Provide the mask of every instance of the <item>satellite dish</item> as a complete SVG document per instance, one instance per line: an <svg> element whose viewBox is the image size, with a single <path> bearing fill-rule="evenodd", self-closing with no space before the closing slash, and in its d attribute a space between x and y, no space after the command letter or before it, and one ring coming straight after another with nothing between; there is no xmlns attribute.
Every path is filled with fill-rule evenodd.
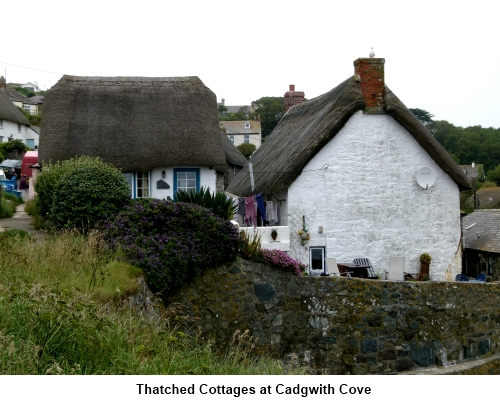
<svg viewBox="0 0 500 405"><path fill-rule="evenodd" d="M416 178L418 183L422 188L427 189L433 185L436 179L436 174L434 170L432 168L428 167L422 167L422 168L418 170L416 174Z"/></svg>

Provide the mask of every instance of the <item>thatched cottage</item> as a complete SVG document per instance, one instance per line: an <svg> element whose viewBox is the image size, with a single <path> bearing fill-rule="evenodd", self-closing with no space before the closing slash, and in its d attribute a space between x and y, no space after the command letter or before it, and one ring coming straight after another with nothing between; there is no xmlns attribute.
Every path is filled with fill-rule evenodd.
<svg viewBox="0 0 500 405"><path fill-rule="evenodd" d="M387 271L390 257L405 257L405 271L416 273L419 269L419 256L426 251L433 257L429 275L435 280L452 280L461 269L460 190L471 188L468 179L460 168L411 112L384 83L384 58L360 58L354 62L355 74L325 94L292 107L283 117L273 132L251 158L256 186L252 192L247 164L232 182L227 191L241 197L259 193L281 203L277 225L288 225L290 229L290 251L294 257L306 263L311 263L311 254L321 252L322 258L336 258L338 262L352 262L355 257L368 257L376 270ZM416 172L425 167L430 167L436 174L435 184L424 189L417 183ZM298 232L306 224L311 238L305 245L301 245Z"/></svg>
<svg viewBox="0 0 500 405"><path fill-rule="evenodd" d="M98 156L122 170L130 184L132 197L174 198L176 191L198 189L202 186L222 190L225 173L227 169L218 120L216 95L197 77L155 78L137 77L81 77L64 75L45 95L39 158L41 163L55 162L82 155Z"/></svg>
<svg viewBox="0 0 500 405"><path fill-rule="evenodd" d="M10 95L15 92L21 96L20 94L12 90L8 89L3 76L0 76L0 143L9 141L10 140L18 140L22 142L32 149L38 149L39 137L38 133L33 130L29 121L21 112L14 103Z"/></svg>

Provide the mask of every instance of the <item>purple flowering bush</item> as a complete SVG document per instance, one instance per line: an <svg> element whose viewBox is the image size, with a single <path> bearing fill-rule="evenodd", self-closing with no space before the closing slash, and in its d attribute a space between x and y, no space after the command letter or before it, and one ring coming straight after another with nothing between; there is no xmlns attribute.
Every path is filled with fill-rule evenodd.
<svg viewBox="0 0 500 405"><path fill-rule="evenodd" d="M103 222L102 229L105 238L111 247L121 252L122 259L142 269L146 276L149 287L156 291L175 289L189 278L202 272L207 268L216 266L235 259L241 246L241 240L237 230L231 223L216 216L209 210L194 204L152 199L133 200L125 209Z"/></svg>
<svg viewBox="0 0 500 405"><path fill-rule="evenodd" d="M298 276L302 275L303 271L304 271L306 266L304 264L297 261L291 257L286 253L280 250L261 249L262 257L262 262L269 264L273 267L279 270L292 273Z"/></svg>

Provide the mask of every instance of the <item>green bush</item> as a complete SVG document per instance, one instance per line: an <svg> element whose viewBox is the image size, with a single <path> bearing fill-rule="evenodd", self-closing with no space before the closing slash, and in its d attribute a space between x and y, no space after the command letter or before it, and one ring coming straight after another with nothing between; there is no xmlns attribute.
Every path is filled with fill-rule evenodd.
<svg viewBox="0 0 500 405"><path fill-rule="evenodd" d="M216 191L215 193L211 193L209 188L201 187L199 191L191 191L187 192L181 191L177 191L176 197L178 202L191 203L196 204L205 208L211 209L214 214L222 219L229 220L233 219L237 207L234 203L232 199L223 192Z"/></svg>
<svg viewBox="0 0 500 405"><path fill-rule="evenodd" d="M16 139L12 139L7 142L1 143L0 146L0 155L7 157L11 154L15 152L21 154L25 152L29 149L22 141Z"/></svg>
<svg viewBox="0 0 500 405"><path fill-rule="evenodd" d="M59 229L68 228L74 228L85 232L92 228L105 217L116 213L130 201L128 185L123 175L119 170L104 162L100 158L80 157L75 159L70 168L57 180L53 195L52 205L50 211L50 219L55 227ZM38 185L38 178L35 184Z"/></svg>
<svg viewBox="0 0 500 405"><path fill-rule="evenodd" d="M122 251L122 259L144 270L149 286L155 291L169 290L178 287L186 280L195 275L200 274L206 269L234 260L240 249L241 241L237 230L231 223L216 216L209 210L194 204L151 199L136 200L120 213L109 218L102 226L103 235L111 247Z"/></svg>

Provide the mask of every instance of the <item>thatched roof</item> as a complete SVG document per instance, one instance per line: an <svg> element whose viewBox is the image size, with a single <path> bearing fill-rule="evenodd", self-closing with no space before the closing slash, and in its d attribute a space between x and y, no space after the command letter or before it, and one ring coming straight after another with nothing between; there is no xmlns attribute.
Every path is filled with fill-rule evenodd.
<svg viewBox="0 0 500 405"><path fill-rule="evenodd" d="M45 95L42 128L39 150L40 162L65 160L79 155L98 156L124 171L149 171L156 167L189 166L209 166L217 168L226 166L219 128L215 94L197 77L156 78L136 77L80 77L64 75Z"/></svg>
<svg viewBox="0 0 500 405"><path fill-rule="evenodd" d="M221 131L221 139L225 154L226 161L235 166L243 167L247 163L247 159L245 157L234 145L228 137L225 132L226 131Z"/></svg>
<svg viewBox="0 0 500 405"><path fill-rule="evenodd" d="M3 119L22 124L30 126L30 123L26 117L19 110L16 105L14 105L5 90L0 88L0 119Z"/></svg>
<svg viewBox="0 0 500 405"><path fill-rule="evenodd" d="M365 104L358 76L354 75L327 93L294 106L286 113L273 131L259 149L255 152L250 161L253 165L255 188L255 192L274 193L285 191L300 174L309 161L336 135L354 113L364 108ZM467 178L456 163L411 112L386 86L385 91L386 112L410 132L417 141L446 173L455 181L460 189L469 189L470 185ZM227 191L238 196L250 196L251 190L247 164L231 183Z"/></svg>

